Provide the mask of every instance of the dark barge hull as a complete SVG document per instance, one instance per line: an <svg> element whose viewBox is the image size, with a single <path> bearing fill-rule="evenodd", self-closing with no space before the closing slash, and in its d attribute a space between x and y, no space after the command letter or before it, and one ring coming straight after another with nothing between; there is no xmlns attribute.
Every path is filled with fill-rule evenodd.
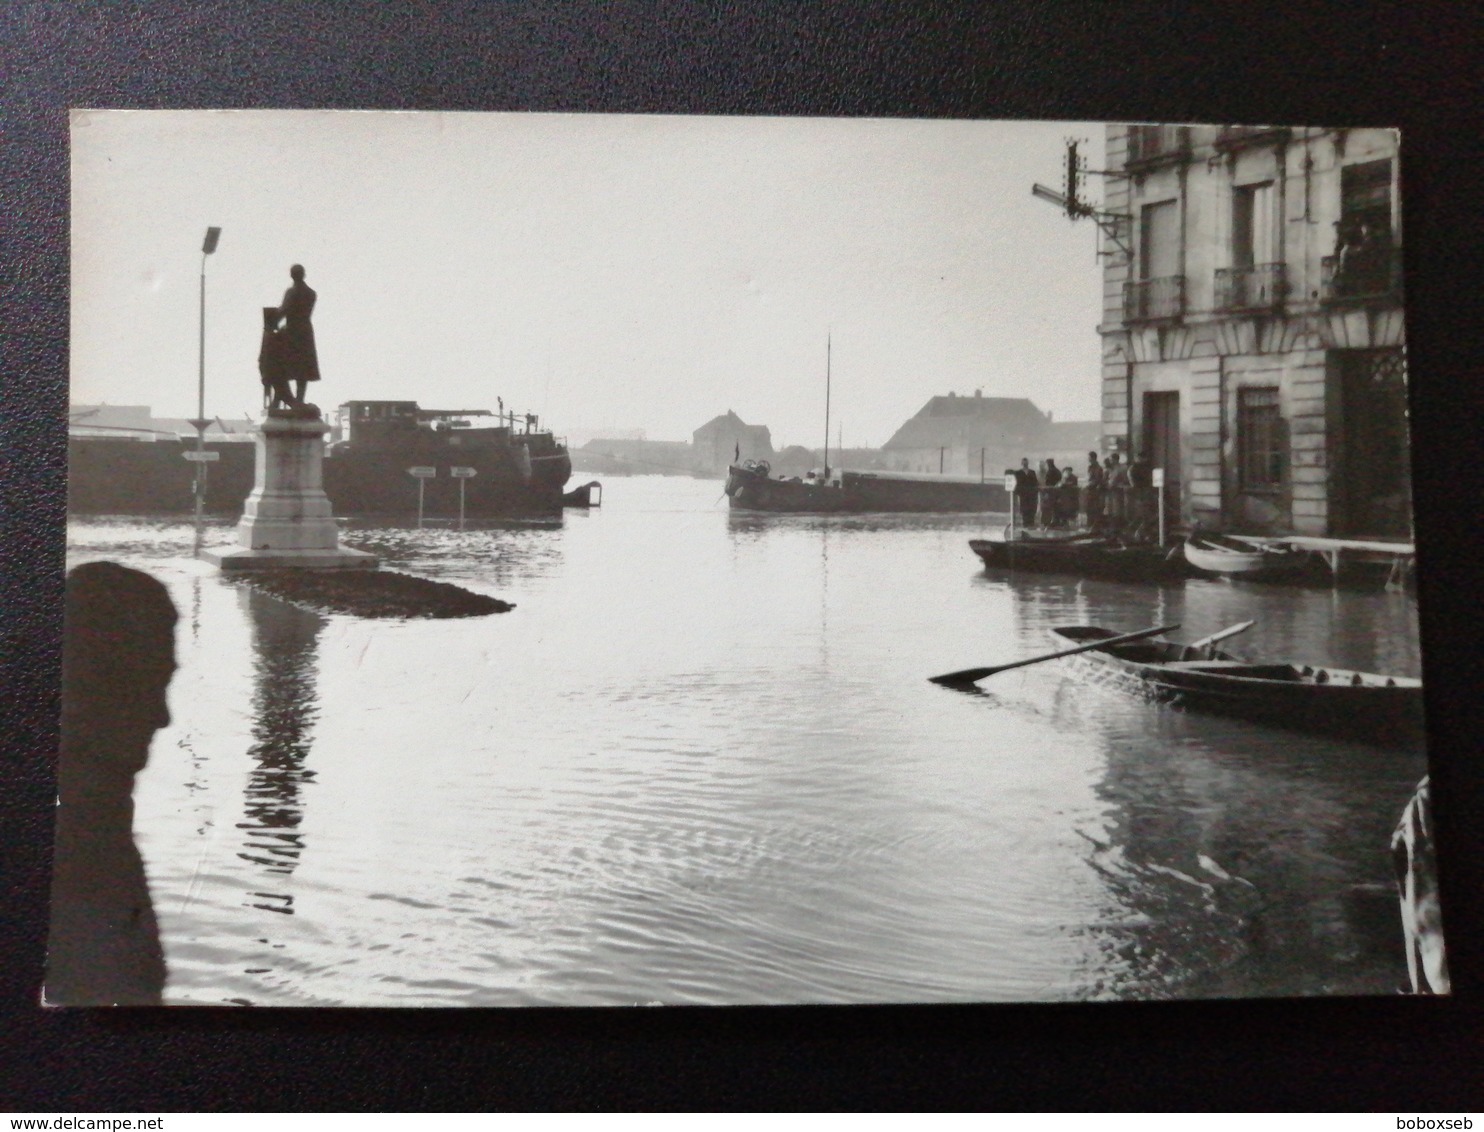
<svg viewBox="0 0 1484 1132"><path fill-rule="evenodd" d="M1010 499L1002 484L942 479L900 477L889 473L841 472L838 486L778 479L754 469L736 465L729 467L726 488L730 507L743 510L786 513L887 512L916 513L1009 512Z"/></svg>
<svg viewBox="0 0 1484 1132"><path fill-rule="evenodd" d="M1393 745L1416 746L1423 738L1423 693L1421 680L1286 663L1246 663L1226 653L1191 649L1185 645L1156 638L1081 654L1073 661L1110 684L1149 698L1183 708L1240 718L1290 729ZM1094 626L1073 626L1051 630L1061 644L1082 644L1117 635L1115 631Z"/></svg>
<svg viewBox="0 0 1484 1132"><path fill-rule="evenodd" d="M464 481L465 516L471 519L559 515L571 462L562 448L533 457L528 475L507 449L472 447L454 450L440 444L328 451L323 464L324 488L338 516L411 517L418 513L418 482L407 471L411 466L435 467L436 475L422 482L424 515L430 519L459 517L459 482L449 474L453 466L473 467L477 475ZM68 512L80 515L123 514L152 515L190 514L194 508L194 467L184 454L195 449L195 441L163 440L152 442L88 438L69 442ZM243 442L208 443L205 450L218 454L218 460L209 464L204 508L208 515L238 517L254 483L255 444Z"/></svg>
<svg viewBox="0 0 1484 1132"><path fill-rule="evenodd" d="M1014 540L970 540L969 546L987 567L1000 570L1063 573L1128 581L1172 581L1190 576L1193 572L1179 552L1152 546L1125 546L1090 540L1021 538Z"/></svg>

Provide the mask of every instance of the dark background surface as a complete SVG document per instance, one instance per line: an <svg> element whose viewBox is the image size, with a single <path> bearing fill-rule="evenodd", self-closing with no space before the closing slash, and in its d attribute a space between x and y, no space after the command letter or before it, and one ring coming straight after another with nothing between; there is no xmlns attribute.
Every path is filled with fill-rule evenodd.
<svg viewBox="0 0 1484 1132"><path fill-rule="evenodd" d="M723 1107L1455 1109L1484 1107L1481 923L1480 613L1477 527L1484 490L1477 426L1484 417L1479 326L1481 27L1472 5L1441 3L1311 6L1284 4L959 4L937 0L916 5L462 4L265 5L13 3L0 11L2 429L5 758L0 768L5 925L0 973L0 1108L41 1111ZM1146 120L1400 126L1423 639L1454 998L1055 1007L825 1008L440 1012L179 1010L43 1012L36 1004L44 950L64 534L67 342L68 108L298 107ZM1026 170L1026 181L1055 179L1056 170Z"/></svg>

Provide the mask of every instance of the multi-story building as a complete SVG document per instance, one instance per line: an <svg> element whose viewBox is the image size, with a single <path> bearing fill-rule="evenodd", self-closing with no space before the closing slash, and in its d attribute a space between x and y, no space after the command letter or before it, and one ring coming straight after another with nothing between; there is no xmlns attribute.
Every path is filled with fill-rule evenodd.
<svg viewBox="0 0 1484 1132"><path fill-rule="evenodd" d="M1113 125L1107 131L1105 210L1119 218L1106 240L1102 365L1103 429L1109 445L1163 468L1167 506L1186 523L1246 532L1407 538L1411 524L1397 133L1382 129Z"/></svg>

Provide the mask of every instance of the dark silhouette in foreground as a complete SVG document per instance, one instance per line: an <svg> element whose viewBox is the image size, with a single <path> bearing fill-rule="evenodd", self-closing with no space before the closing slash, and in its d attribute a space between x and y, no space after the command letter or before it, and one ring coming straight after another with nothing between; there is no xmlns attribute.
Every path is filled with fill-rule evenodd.
<svg viewBox="0 0 1484 1132"><path fill-rule="evenodd" d="M1440 910L1434 834L1430 798L1430 779L1425 775L1406 806L1392 838L1391 846L1401 913L1411 991L1416 994L1449 994L1451 989Z"/></svg>
<svg viewBox="0 0 1484 1132"><path fill-rule="evenodd" d="M44 996L47 1005L144 1005L160 1003L165 975L164 958L141 859L132 837L134 777L145 766L154 732L170 722L165 692L175 670L174 633L177 613L164 587L148 575L108 561L75 567L66 581L59 788L51 906L51 926Z"/></svg>

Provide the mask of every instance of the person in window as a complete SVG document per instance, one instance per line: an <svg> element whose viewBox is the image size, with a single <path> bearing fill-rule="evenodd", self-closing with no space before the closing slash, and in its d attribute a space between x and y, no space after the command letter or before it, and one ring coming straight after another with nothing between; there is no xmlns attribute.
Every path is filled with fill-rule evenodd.
<svg viewBox="0 0 1484 1132"><path fill-rule="evenodd" d="M147 762L153 733L171 722L165 693L175 670L174 634L177 612L164 586L148 575L109 561L76 566L68 575L65 587L58 792L50 932L43 1000L49 1005L147 1005L160 1003L165 979L164 957L141 858L132 835L134 778Z"/></svg>
<svg viewBox="0 0 1484 1132"><path fill-rule="evenodd" d="M1349 222L1342 229L1337 253L1336 292L1343 296L1360 296L1381 294L1387 290L1390 252L1390 235L1381 226L1366 218Z"/></svg>

